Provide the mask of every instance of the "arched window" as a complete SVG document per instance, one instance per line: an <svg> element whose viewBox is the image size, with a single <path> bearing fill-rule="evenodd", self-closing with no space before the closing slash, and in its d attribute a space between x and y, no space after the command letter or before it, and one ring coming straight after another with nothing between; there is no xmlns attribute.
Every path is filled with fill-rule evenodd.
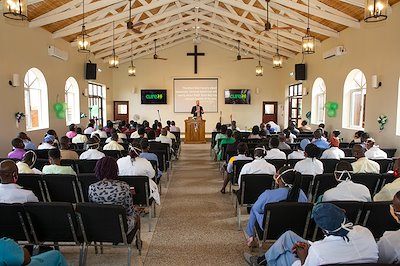
<svg viewBox="0 0 400 266"><path fill-rule="evenodd" d="M65 101L67 105L66 116L66 124L69 125L73 123L78 124L80 123L80 110L79 91L79 87L77 82L74 77L69 77L66 82L65 89Z"/></svg>
<svg viewBox="0 0 400 266"><path fill-rule="evenodd" d="M24 78L24 95L25 103L26 125L27 130L34 130L48 128L49 126L48 96L47 89L47 84L45 78L43 74L39 69L35 68L29 69Z"/></svg>
<svg viewBox="0 0 400 266"><path fill-rule="evenodd" d="M311 119L311 123L316 124L325 123L325 113L326 91L326 86L324 80L321 78L317 78L314 83L313 85L312 92L312 100Z"/></svg>
<svg viewBox="0 0 400 266"><path fill-rule="evenodd" d="M347 75L344 86L343 95L343 106L342 123L342 127L346 128L355 129L364 129L365 115L366 93L366 79L364 73L358 69L354 69Z"/></svg>

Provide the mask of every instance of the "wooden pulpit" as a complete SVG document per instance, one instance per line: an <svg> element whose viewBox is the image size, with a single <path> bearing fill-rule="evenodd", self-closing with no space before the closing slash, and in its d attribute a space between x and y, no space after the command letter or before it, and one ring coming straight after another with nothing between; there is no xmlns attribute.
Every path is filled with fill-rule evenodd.
<svg viewBox="0 0 400 266"><path fill-rule="evenodd" d="M187 144L195 144L206 143L205 136L205 122L207 122L200 117L199 118L193 117L189 117L189 118L185 120L185 138L184 143Z"/></svg>

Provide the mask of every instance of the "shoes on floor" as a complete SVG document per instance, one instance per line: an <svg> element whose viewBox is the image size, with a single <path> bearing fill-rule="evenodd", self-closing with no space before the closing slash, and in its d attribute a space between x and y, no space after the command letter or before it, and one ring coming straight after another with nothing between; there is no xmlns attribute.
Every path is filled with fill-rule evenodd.
<svg viewBox="0 0 400 266"><path fill-rule="evenodd" d="M252 266L261 266L258 262L258 256L254 256L249 253L244 253L244 258L247 263Z"/></svg>
<svg viewBox="0 0 400 266"><path fill-rule="evenodd" d="M225 194L225 192L226 194L225 189L221 189L220 192L223 194Z"/></svg>

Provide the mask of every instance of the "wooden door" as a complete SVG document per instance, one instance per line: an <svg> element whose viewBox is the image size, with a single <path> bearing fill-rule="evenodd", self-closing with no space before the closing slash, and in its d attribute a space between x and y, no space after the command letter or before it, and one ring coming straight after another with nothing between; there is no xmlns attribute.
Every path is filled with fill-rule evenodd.
<svg viewBox="0 0 400 266"><path fill-rule="evenodd" d="M129 121L129 101L114 101L114 120Z"/></svg>
<svg viewBox="0 0 400 266"><path fill-rule="evenodd" d="M266 123L270 121L277 123L278 111L278 102L263 102L262 117L264 118L262 119L263 123Z"/></svg>

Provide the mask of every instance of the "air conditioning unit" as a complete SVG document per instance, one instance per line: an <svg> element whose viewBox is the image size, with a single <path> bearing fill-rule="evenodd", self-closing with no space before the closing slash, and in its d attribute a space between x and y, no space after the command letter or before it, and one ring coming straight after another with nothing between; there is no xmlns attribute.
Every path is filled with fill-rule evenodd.
<svg viewBox="0 0 400 266"><path fill-rule="evenodd" d="M339 56L346 54L346 50L344 46L336 46L338 47L334 47L334 48L323 53L323 58L326 59L334 57Z"/></svg>
<svg viewBox="0 0 400 266"><path fill-rule="evenodd" d="M52 45L51 45L49 46L48 47L48 55L62 60L65 61L69 60L68 59L68 54L67 52L60 49Z"/></svg>

